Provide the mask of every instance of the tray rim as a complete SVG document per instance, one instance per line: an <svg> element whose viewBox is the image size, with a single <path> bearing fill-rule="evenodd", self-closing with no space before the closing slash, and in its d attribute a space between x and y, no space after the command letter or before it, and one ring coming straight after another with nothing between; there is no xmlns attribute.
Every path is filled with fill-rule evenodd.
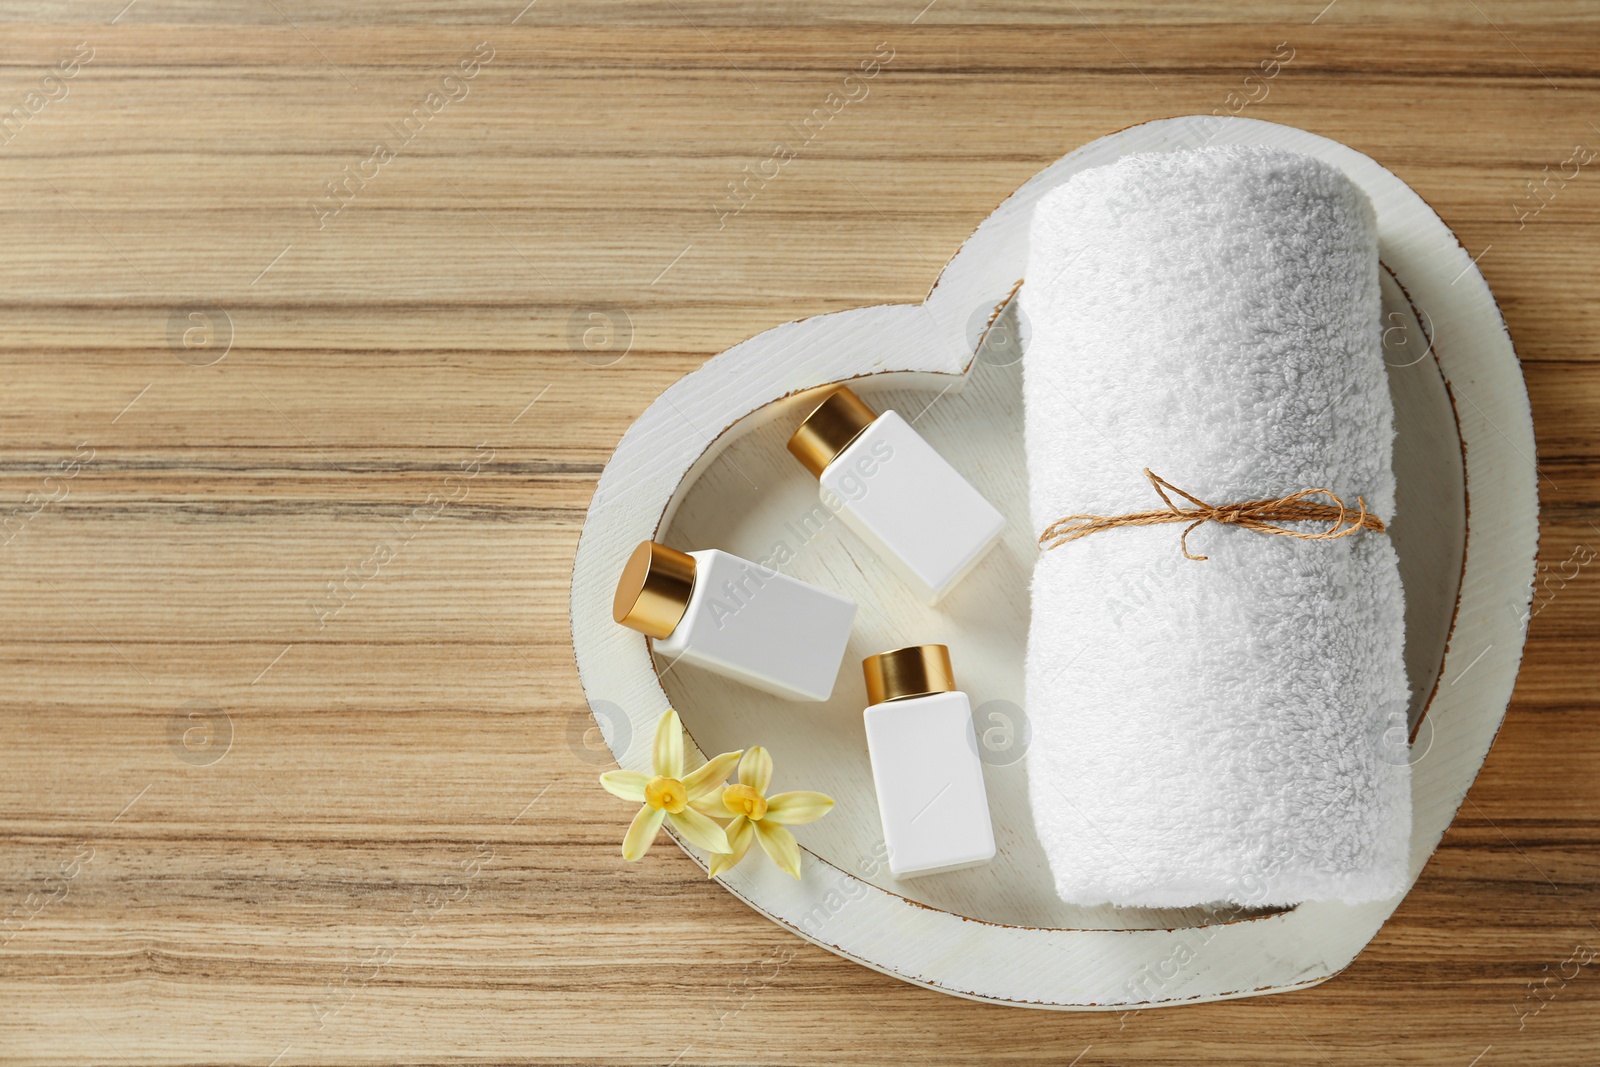
<svg viewBox="0 0 1600 1067"><path fill-rule="evenodd" d="M1512 405L1518 431L1532 456L1532 429L1525 390L1513 347L1497 305L1470 256L1439 217L1409 186L1377 163L1343 145L1299 129L1251 119L1186 116L1138 124L1091 141L1040 172L1007 198L979 225L941 271L922 304L882 305L834 313L780 325L726 351L666 390L627 432L597 486L595 502L586 518L575 561L572 600L574 648L586 694L592 704L597 698L597 686L590 683L599 669L623 669L628 658L648 670L649 678L637 678L659 698L652 711L629 713L630 719L649 720L667 703L645 642L635 641L640 656L617 656L615 647L605 668L599 665L618 642L592 639L581 627L584 564L593 560L596 545L593 536L620 497L610 495L629 489L628 500L641 495L642 486L655 484L660 479L640 477L621 487L607 485L608 474L614 484L618 477L617 460L637 430L651 418L651 410L667 407L674 411L656 413L690 421L670 395L698 377L726 375L728 388L739 384L737 361L746 346L790 348L797 333L820 327L835 326L870 315L881 317L885 326L895 319L905 320L898 327L918 335L931 354L912 365L881 365L804 384L768 398L710 434L693 457L683 465L669 495L659 501L656 521L642 534L646 537L669 524L682 493L728 442L773 416L778 401L836 382L870 375L954 377L958 384L971 369L977 355L960 343L965 325L960 312L974 305L955 296L962 287L974 287L972 262L979 257L985 237L993 244L997 220L1025 211L1029 201L1087 163L1085 157L1111 152L1111 158L1130 151L1161 150L1157 145L1139 142L1166 142L1166 148L1181 147L1205 128L1210 134L1203 140L1227 143L1270 143L1312 152L1363 175L1351 174L1359 184L1378 183L1401 202L1411 224L1431 233L1408 233L1409 240L1440 245L1439 237L1447 237L1454 247L1447 250L1450 266L1462 266L1451 286L1466 279L1469 286L1458 293L1461 299L1478 301L1478 311L1492 311L1496 334L1486 339L1489 350L1478 358L1513 372ZM975 927L1024 935L1046 934L1093 940L1120 939L1145 942L1141 957L1197 931L1222 931L1230 927L1249 926L1273 944L1264 946L1267 956L1280 955L1293 942L1295 961L1289 972L1269 978L1266 983L1225 988L1227 981L1198 981L1187 975L1184 985L1193 991L1139 999L1096 1000L1021 997L961 986L901 968L813 934L782 913L805 901L785 900L787 887L759 874L749 875L742 867L719 879L723 886L754 909L803 938L873 969L929 989L980 1001L1059 1009L1122 1010L1199 1001L1228 999L1303 988L1325 981L1348 965L1376 932L1406 893L1373 906L1353 907L1317 903L1269 915L1245 917L1205 926L1158 931L1019 926L958 915L912 901L858 878L814 854L812 868L823 865L846 883L863 887L868 895L881 894L908 908L941 915ZM1465 785L1448 808L1441 824L1421 826L1423 812L1419 811L1413 825L1412 862L1407 894L1472 782L1503 717L1520 658L1524 629L1518 636L1511 660L1497 665L1496 691L1504 689L1504 698L1492 701L1499 709L1491 714L1493 728L1474 759L1469 749L1456 761L1466 773ZM1512 571L1500 583L1502 593L1512 590L1511 607L1525 609L1531 600L1537 537L1536 477L1530 464L1529 475L1519 487L1525 492L1521 514L1502 514L1501 530L1520 524L1524 529L1511 531L1526 550L1523 557L1512 560ZM1467 537L1450 636L1438 678L1422 715L1426 719L1440 695L1438 687L1450 669L1452 653L1457 653L1463 603L1468 597L1470 575L1475 571L1471 550L1474 532L1470 499L1467 514ZM1457 389L1437 350L1433 355L1450 394L1464 453L1464 473L1470 494L1474 456L1479 464L1509 459L1492 439L1471 440L1456 400ZM1341 918L1337 948L1328 938L1306 938L1284 927ZM1512 452L1521 452L1502 429L1467 397ZM1002 282L995 310L1000 311L1016 292L1016 284ZM639 755L637 743L616 755L623 766ZM1419 306L1411 291L1391 268L1413 310ZM1492 462L1489 476L1500 480L1512 476ZM706 864L702 857L679 841L680 845L702 869ZM633 722L632 737L637 742L641 722ZM979 286L994 280L992 270L988 279L976 279ZM1485 657L1497 644L1492 641L1479 658ZM1415 277L1407 279L1417 288L1423 288ZM1503 392L1495 394L1498 402L1507 399ZM1500 560L1497 569L1505 569L1506 560ZM1331 911L1347 913L1343 915L1323 914Z"/></svg>

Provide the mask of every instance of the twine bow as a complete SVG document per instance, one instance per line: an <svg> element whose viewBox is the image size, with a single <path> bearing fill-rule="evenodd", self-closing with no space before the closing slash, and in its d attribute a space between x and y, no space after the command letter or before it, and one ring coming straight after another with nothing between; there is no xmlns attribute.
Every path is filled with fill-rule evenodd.
<svg viewBox="0 0 1600 1067"><path fill-rule="evenodd" d="M1047 551L1102 530L1125 526L1146 526L1173 523L1189 523L1179 541L1185 558L1202 562L1209 557L1189 553L1186 536L1206 521L1240 527L1262 533L1315 541L1336 540L1365 529L1381 533L1387 530L1382 520L1366 511L1364 498L1357 496L1358 512L1353 515L1342 500L1328 488L1310 488L1279 498L1219 506L1210 505L1152 473L1147 467L1143 472L1167 508L1118 516L1082 514L1066 516L1048 525L1038 540L1043 550ZM1291 522L1330 522L1326 531L1304 532L1280 525ZM1195 506L1181 509L1172 502L1169 489ZM1331 503L1312 501L1318 495L1326 497Z"/></svg>

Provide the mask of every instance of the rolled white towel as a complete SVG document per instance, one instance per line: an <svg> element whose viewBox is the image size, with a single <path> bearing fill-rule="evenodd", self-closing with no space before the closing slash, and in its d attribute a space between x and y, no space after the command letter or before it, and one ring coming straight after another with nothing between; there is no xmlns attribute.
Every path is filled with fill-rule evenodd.
<svg viewBox="0 0 1600 1067"><path fill-rule="evenodd" d="M1224 901L1267 906L1330 898L1353 902L1385 898L1405 888L1410 824L1409 765L1385 735L1407 713L1402 590L1390 537L1365 529L1337 540L1307 541L1208 521L1187 536L1194 562L1180 552L1181 524L1104 529L1042 553L1034 573L1026 684L1033 739L1028 758L1033 816L1062 900L1085 905L1185 906ZM1075 176L1037 204L1021 306L1031 333L1025 360L1025 433L1034 533L1068 514L1120 515L1163 508L1143 468L1213 506L1267 499L1321 486L1387 521L1394 515L1393 415L1382 355L1375 214L1365 196L1333 165L1283 150L1223 146L1192 151L1133 155ZM1290 528L1314 533L1328 524L1297 523Z"/></svg>

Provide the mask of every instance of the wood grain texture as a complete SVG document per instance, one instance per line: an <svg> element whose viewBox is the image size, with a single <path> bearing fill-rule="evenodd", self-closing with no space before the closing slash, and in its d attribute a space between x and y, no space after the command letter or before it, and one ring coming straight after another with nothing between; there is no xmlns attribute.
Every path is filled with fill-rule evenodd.
<svg viewBox="0 0 1600 1067"><path fill-rule="evenodd" d="M312 5L308 3L13 4L0 40L0 118L40 89L50 68L88 41L94 57L0 147L0 382L0 604L0 753L0 1061L22 1063L1070 1063L1593 1063L1600 1054L1600 966L1565 962L1600 943L1600 721L1596 721L1600 416L1600 163L1559 174L1576 146L1600 147L1600 8L1590 4L1076 5L683 5ZM1529 383L1540 450L1544 574L1515 701L1475 788L1413 893L1350 970L1322 987L1285 997L1104 1018L1047 1015L955 1001L864 970L790 937L716 889L669 847L630 867L615 854L629 812L598 792L566 625L566 589L577 532L600 468L625 427L664 387L714 353L779 321L871 303L917 301L970 229L1035 170L1088 139L1152 117L1220 109L1281 40L1296 56L1242 114L1300 125L1372 155L1427 197L1474 255L1501 303ZM495 51L478 76L320 230L309 206L483 40ZM727 185L755 166L881 41L896 57L741 213L718 225ZM195 308L226 311L226 356L174 345ZM591 310L612 315L614 347L584 351Z"/></svg>

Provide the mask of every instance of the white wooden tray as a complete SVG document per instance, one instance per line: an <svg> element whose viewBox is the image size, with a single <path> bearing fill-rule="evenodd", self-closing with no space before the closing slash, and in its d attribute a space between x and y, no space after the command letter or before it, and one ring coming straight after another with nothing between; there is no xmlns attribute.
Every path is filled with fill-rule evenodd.
<svg viewBox="0 0 1600 1067"><path fill-rule="evenodd" d="M1390 379L1396 405L1398 506L1393 531L1407 597L1407 666L1415 693L1409 723L1395 723L1387 758L1413 761L1412 881L1433 851L1475 775L1502 720L1520 658L1538 534L1533 431L1521 371L1492 296L1468 255L1433 211L1392 173L1343 145L1293 128L1253 120L1192 117L1153 121L1092 142L1044 170L1003 203L960 248L923 304L869 307L781 325L728 350L670 387L628 430L600 479L575 558L571 610L575 654L589 704L621 767L647 770L652 726L664 706L676 707L701 753L765 744L776 758L774 789L819 788L839 800L832 815L796 832L807 854L798 883L755 854L719 882L773 921L847 958L921 986L975 999L1034 1007L1114 1010L1257 995L1313 985L1340 971L1374 935L1401 898L1359 907L1319 902L1280 912L1069 907L1056 899L1027 805L1027 715L1021 705L1028 583L1036 550L1029 530L1021 426L1019 327L1011 298L1024 273L1029 215L1037 198L1076 172L1129 154L1225 143L1273 145L1316 155L1341 167L1373 200L1379 221ZM654 661L644 638L611 621L612 589L628 552L645 537L686 549L719 547L755 560L782 559L785 572L855 597L861 610L833 698L825 704L790 703L690 668ZM782 447L819 387L846 380L875 407L900 410L1012 520L1003 544L936 609L923 606L818 504L816 483ZM959 683L974 703L997 838L996 860L986 867L900 883L886 869L864 740L862 656L922 641L948 643Z"/></svg>

